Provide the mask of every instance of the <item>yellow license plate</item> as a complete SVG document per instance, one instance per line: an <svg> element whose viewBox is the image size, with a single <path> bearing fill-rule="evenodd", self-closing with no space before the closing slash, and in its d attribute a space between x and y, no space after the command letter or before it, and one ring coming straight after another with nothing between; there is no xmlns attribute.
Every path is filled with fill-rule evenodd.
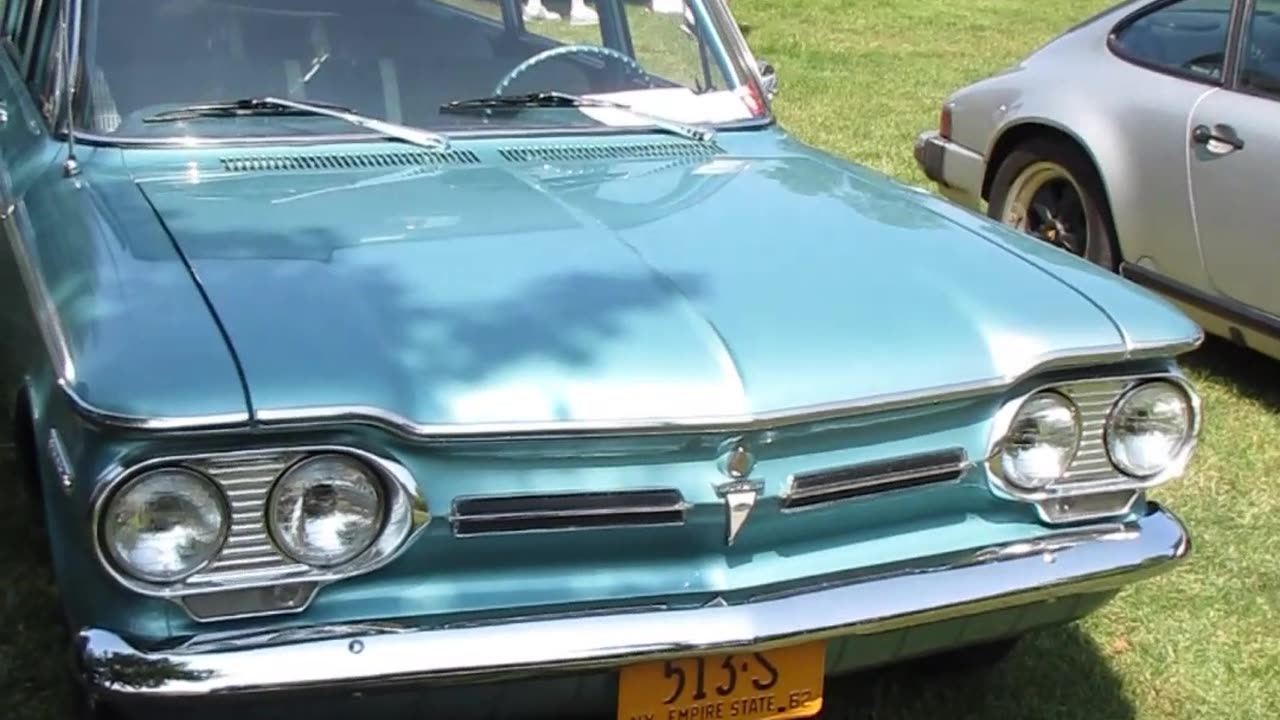
<svg viewBox="0 0 1280 720"><path fill-rule="evenodd" d="M821 711L825 660L825 643L818 642L755 652L713 655L652 662L625 667L620 673L617 712L617 720L779 720L811 717Z"/></svg>

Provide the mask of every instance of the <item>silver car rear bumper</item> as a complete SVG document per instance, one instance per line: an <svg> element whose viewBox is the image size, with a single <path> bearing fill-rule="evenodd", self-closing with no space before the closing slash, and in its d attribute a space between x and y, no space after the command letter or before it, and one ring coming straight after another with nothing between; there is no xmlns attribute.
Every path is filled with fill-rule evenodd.
<svg viewBox="0 0 1280 720"><path fill-rule="evenodd" d="M917 163L926 176L939 185L939 192L954 202L975 209L980 209L982 189L986 166L982 155L962 145L939 135L936 130L921 132L916 138L914 152Z"/></svg>
<svg viewBox="0 0 1280 720"><path fill-rule="evenodd" d="M500 679L562 671L615 668L632 662L722 650L766 647L851 634L869 635L1053 599L1112 591L1165 570L1188 554L1191 540L1179 519L1152 503L1139 519L1052 533L1038 540L937 557L851 579L758 598L736 605L715 604L696 609L660 610L510 620L498 623L440 628L357 625L305 629L290 635L278 633L193 642L169 652L140 652L115 633L87 628L79 634L78 658L86 685L95 696L127 702L217 695L246 696L341 688L359 689L398 684Z"/></svg>

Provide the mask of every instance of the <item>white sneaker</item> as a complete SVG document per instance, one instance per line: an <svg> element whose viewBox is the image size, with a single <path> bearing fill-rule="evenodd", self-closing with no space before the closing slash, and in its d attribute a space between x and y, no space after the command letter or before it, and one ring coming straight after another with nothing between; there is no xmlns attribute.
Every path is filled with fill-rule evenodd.
<svg viewBox="0 0 1280 720"><path fill-rule="evenodd" d="M538 0L526 4L523 9L523 17L525 21L538 20L549 20L553 21L562 19L559 14L546 8L544 4Z"/></svg>
<svg viewBox="0 0 1280 720"><path fill-rule="evenodd" d="M570 14L570 25L596 25L599 21L597 12L584 4L572 8Z"/></svg>

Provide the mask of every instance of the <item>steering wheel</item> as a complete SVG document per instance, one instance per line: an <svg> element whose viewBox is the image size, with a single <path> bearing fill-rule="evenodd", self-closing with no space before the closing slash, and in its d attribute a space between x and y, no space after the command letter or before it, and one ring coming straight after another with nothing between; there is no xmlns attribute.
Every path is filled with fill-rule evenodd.
<svg viewBox="0 0 1280 720"><path fill-rule="evenodd" d="M591 55L613 60L623 63L629 70L634 71L637 75L647 77L648 73L631 57L619 51L607 47L592 45L566 45L549 49L536 54L522 62L511 70L499 81L494 90L493 95L502 95L503 91L517 78L535 66L545 61L566 55L575 54Z"/></svg>

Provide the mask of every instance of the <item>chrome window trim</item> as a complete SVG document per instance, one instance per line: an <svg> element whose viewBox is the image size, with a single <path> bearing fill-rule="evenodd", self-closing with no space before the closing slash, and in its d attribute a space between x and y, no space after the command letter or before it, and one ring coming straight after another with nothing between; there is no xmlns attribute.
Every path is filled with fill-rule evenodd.
<svg viewBox="0 0 1280 720"><path fill-rule="evenodd" d="M985 462L991 487L996 495L1005 499L1038 504L1066 498L1130 491L1137 493L1163 484L1184 474L1197 445L1203 416L1201 397L1180 372L1137 373L1044 383L1005 401L994 418L988 442ZM1138 385L1151 381L1167 381L1181 388L1188 395L1192 411L1192 424L1187 441L1175 460L1166 470L1147 478L1132 477L1115 468L1115 477L1104 480L1051 485L1041 490L1024 490L1009 483L1000 472L995 461L999 454L999 448L1017 411L1026 400L1034 394L1076 384L1099 381L1114 381L1125 385L1116 395L1104 425L1104 436L1116 403Z"/></svg>
<svg viewBox="0 0 1280 720"><path fill-rule="evenodd" d="M246 450L166 455L127 465L115 465L93 489L89 505L89 519L94 555L109 576L123 587L141 595L169 600L186 609L181 602L184 597L276 587L313 584L315 588L304 603L291 607L252 614L253 616L302 612L308 607L320 588L331 583L372 572L394 561L420 536L430 521L430 511L412 474L400 463L388 457L345 445L298 445ZM389 507L385 515L384 528L372 546L355 559L335 568L313 568L304 573L283 570L274 574L259 572L247 574L244 581L233 580L224 584L188 586L186 580L164 585L139 580L125 574L114 566L102 541L101 523L108 500L131 480L159 466L191 467L188 463L203 460L229 460L262 457L306 457L326 453L338 453L357 458L370 466L387 484ZM197 622L223 621L229 617L201 617L188 613ZM272 486L295 462L287 462L271 481ZM266 508L264 499L264 530Z"/></svg>
<svg viewBox="0 0 1280 720"><path fill-rule="evenodd" d="M374 133L344 133L230 136L206 137L199 136L129 137L115 137L77 130L76 141L78 145L94 145L106 147L147 149L152 148L177 148L190 149L287 145L307 146L321 144L358 143L400 143ZM603 136L652 135L671 137L666 131L650 126L618 127L596 127L585 126L492 130L471 129L454 132L444 131L452 141L517 140L532 140ZM773 118L769 116L710 125L719 133L760 129L774 124ZM65 140L66 132L60 129L55 138Z"/></svg>
<svg viewBox="0 0 1280 720"><path fill-rule="evenodd" d="M736 73L751 86L762 105L763 113L762 118L768 119L773 117L772 102L763 85L759 64L743 34L740 26L725 0L704 0L704 8L724 47L724 53L735 66Z"/></svg>
<svg viewBox="0 0 1280 720"><path fill-rule="evenodd" d="M18 27L14 29L15 35L14 46L18 53L18 70L25 85L29 80L29 75L34 57L32 40L34 32L38 37L39 29L39 23L45 0L9 0L13 2L28 2L29 6Z"/></svg>

